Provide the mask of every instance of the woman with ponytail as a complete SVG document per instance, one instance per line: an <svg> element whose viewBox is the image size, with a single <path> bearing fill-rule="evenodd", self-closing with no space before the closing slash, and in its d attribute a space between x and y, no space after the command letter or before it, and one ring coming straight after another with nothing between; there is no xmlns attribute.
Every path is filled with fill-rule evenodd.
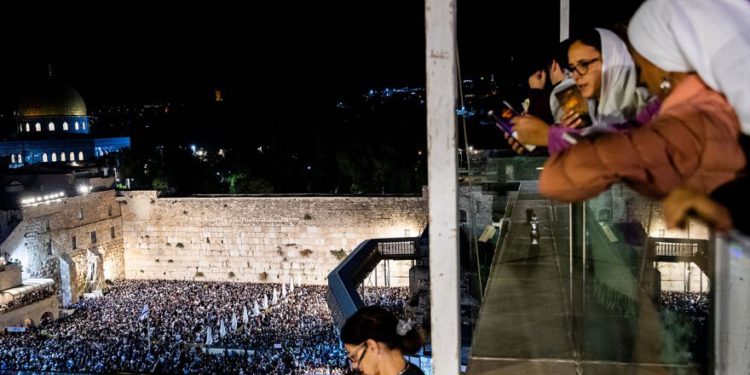
<svg viewBox="0 0 750 375"><path fill-rule="evenodd" d="M416 353L423 346L424 342L421 332L413 324L411 320L403 321L396 318L393 314L378 306L368 306L359 310L347 320L342 329L340 336L345 348L352 370L356 373L367 375L423 375L422 371L416 366L405 360L404 355Z"/></svg>

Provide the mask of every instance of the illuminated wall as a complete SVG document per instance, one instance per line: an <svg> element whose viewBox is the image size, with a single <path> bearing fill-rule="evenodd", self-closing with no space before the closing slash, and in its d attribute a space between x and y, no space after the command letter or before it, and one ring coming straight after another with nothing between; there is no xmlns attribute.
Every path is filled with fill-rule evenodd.
<svg viewBox="0 0 750 375"><path fill-rule="evenodd" d="M305 283L324 284L327 274L340 263L342 255L347 254L364 239L419 236L427 222L427 198L423 197L210 197L158 198L155 191L122 192L121 197L111 190L80 196L63 198L23 208L23 220L0 246L0 250L9 252L11 257L20 259L24 266L24 277L52 278L56 281L64 304L73 302L91 287L87 282L92 263L96 263L97 279L101 281L114 278L215 280L219 281L288 282L290 274ZM389 271L392 286L408 286L408 272L411 262L392 262Z"/></svg>
<svg viewBox="0 0 750 375"><path fill-rule="evenodd" d="M23 220L0 246L0 251L9 253L10 258L19 259L23 266L23 278L53 278L61 293L61 299L64 304L72 303L90 288L87 284L87 270L92 262L96 263L97 275L96 279L100 284L106 279L112 279L124 276L124 268L122 230L122 222L119 205L115 200L116 191L111 190L79 196L52 200L47 203L25 206L22 210Z"/></svg>
<svg viewBox="0 0 750 375"><path fill-rule="evenodd" d="M154 191L136 192L124 192L121 200L125 254L125 273L127 278L145 278L207 280L266 281L271 282L288 281L290 275L299 275L304 283L324 284L326 275L341 261L337 256L341 250L347 253L365 239L376 238L418 236L427 224L427 197L213 197L157 198ZM393 284L408 285L408 263L391 269L391 275L401 281Z"/></svg>

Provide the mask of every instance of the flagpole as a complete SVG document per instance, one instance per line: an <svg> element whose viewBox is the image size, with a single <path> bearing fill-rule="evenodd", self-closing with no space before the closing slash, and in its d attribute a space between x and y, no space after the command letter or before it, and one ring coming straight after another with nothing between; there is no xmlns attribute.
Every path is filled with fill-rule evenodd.
<svg viewBox="0 0 750 375"><path fill-rule="evenodd" d="M147 318L147 333L148 349L148 353L151 354L151 349L150 330L150 314L148 314L146 320Z"/></svg>

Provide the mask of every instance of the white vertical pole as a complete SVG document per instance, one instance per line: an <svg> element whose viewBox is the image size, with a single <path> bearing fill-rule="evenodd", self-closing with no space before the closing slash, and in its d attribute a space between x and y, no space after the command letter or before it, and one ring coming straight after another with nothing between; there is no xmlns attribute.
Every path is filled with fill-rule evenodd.
<svg viewBox="0 0 750 375"><path fill-rule="evenodd" d="M456 0L425 0L426 49L426 71L429 208L429 244L430 248L429 267L430 271L432 368L435 375L457 375L460 369L459 265L457 211L457 170L456 101L457 97L456 52Z"/></svg>
<svg viewBox="0 0 750 375"><path fill-rule="evenodd" d="M750 374L750 322L747 318L747 313L750 309L750 278L746 275L750 274L750 239L737 233L731 233L727 235L717 236L715 243L717 247L711 252L715 258L714 281L711 285L714 289L714 364L715 368L714 375Z"/></svg>
<svg viewBox="0 0 750 375"><path fill-rule="evenodd" d="M569 38L570 9L570 0L560 0L560 40L561 42Z"/></svg>

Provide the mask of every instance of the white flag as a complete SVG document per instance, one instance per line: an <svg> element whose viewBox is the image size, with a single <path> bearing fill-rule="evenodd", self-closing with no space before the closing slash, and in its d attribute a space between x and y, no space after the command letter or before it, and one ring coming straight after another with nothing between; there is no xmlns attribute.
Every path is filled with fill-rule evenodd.
<svg viewBox="0 0 750 375"><path fill-rule="evenodd" d="M290 277L290 285L289 290L290 288L289 292L292 293L294 290L293 276L291 274Z"/></svg>
<svg viewBox="0 0 750 375"><path fill-rule="evenodd" d="M282 281L282 296L284 299L287 295L286 283L285 285Z"/></svg>
<svg viewBox="0 0 750 375"><path fill-rule="evenodd" d="M223 319L220 324L220 337L224 338L227 334L225 326Z"/></svg>
<svg viewBox="0 0 750 375"><path fill-rule="evenodd" d="M273 293L272 305L276 305L278 302L278 293L276 288L274 288Z"/></svg>
<svg viewBox="0 0 750 375"><path fill-rule="evenodd" d="M254 307L253 312L254 316L256 316L260 315L260 311L259 306L257 301L254 301Z"/></svg>
<svg viewBox="0 0 750 375"><path fill-rule="evenodd" d="M236 313L233 313L232 319L231 322L232 330L235 331L237 330L238 322L237 318Z"/></svg>
<svg viewBox="0 0 750 375"><path fill-rule="evenodd" d="M140 312L139 320L142 321L149 318L149 308L147 304L143 307L141 314Z"/></svg>
<svg viewBox="0 0 750 375"><path fill-rule="evenodd" d="M268 296L267 294L264 294L263 307L264 310L268 309L269 305Z"/></svg>
<svg viewBox="0 0 750 375"><path fill-rule="evenodd" d="M249 320L247 308L246 306L243 306L243 324L246 325L247 325Z"/></svg>
<svg viewBox="0 0 750 375"><path fill-rule="evenodd" d="M214 342L212 331L211 327L209 326L207 329L206 345L212 345Z"/></svg>

